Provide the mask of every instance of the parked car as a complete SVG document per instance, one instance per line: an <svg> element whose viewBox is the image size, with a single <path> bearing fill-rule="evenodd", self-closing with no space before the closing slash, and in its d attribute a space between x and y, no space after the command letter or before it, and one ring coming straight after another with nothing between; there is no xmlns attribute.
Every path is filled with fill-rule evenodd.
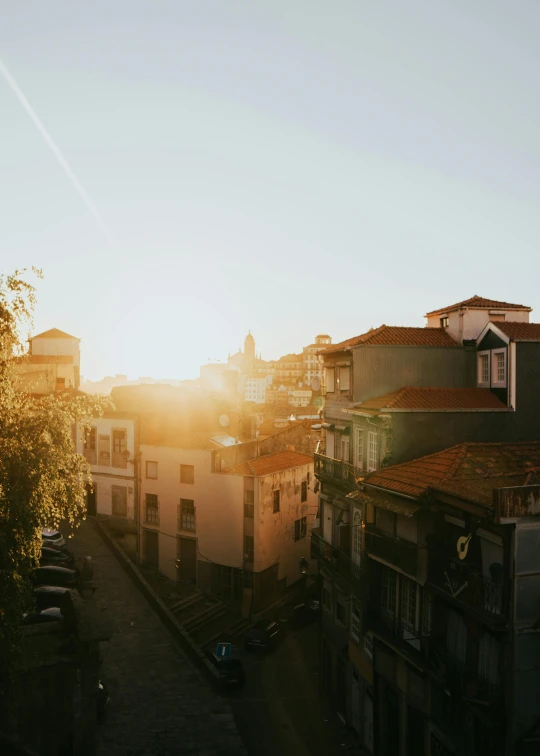
<svg viewBox="0 0 540 756"><path fill-rule="evenodd" d="M110 698L108 694L108 691L103 681L99 680L98 685L97 705L98 713L98 718L102 718L110 702Z"/></svg>
<svg viewBox="0 0 540 756"><path fill-rule="evenodd" d="M245 681L245 674L241 660L236 657L219 657L212 651L208 649L207 654L209 660L217 670L219 675L219 684L225 686L242 686Z"/></svg>
<svg viewBox="0 0 540 756"><path fill-rule="evenodd" d="M49 608L36 612L23 615L23 623L26 625L41 624L50 622L54 622L64 619L59 608L53 607L54 608Z"/></svg>
<svg viewBox="0 0 540 756"><path fill-rule="evenodd" d="M51 545L58 546L65 546L65 539L59 531L51 529L43 529L42 534L42 541Z"/></svg>
<svg viewBox="0 0 540 756"><path fill-rule="evenodd" d="M298 628L303 627L310 624L318 619L320 615L320 603L316 600L309 600L295 606L293 610L293 627Z"/></svg>
<svg viewBox="0 0 540 756"><path fill-rule="evenodd" d="M41 553L40 564L41 566L54 565L71 568L74 566L74 560L73 555L66 550L59 548L51 548L46 546L42 546Z"/></svg>
<svg viewBox="0 0 540 756"><path fill-rule="evenodd" d="M259 622L252 628L246 632L244 644L247 649L263 649L268 650L276 646L282 636L282 627L278 621L264 622Z"/></svg>
<svg viewBox="0 0 540 756"><path fill-rule="evenodd" d="M49 608L61 606L65 596L70 590L70 588L62 586L39 585L34 590L35 605L38 612Z"/></svg>
<svg viewBox="0 0 540 756"><path fill-rule="evenodd" d="M79 576L78 571L59 566L44 566L34 569L31 577L35 585L75 587L79 582Z"/></svg>

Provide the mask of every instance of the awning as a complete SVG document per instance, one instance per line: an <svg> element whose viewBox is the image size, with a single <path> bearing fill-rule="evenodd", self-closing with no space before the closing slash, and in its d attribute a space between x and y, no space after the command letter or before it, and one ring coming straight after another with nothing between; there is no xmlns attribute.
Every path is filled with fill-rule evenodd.
<svg viewBox="0 0 540 756"><path fill-rule="evenodd" d="M328 430L333 430L334 428L334 424L330 423L321 423L321 427Z"/></svg>
<svg viewBox="0 0 540 756"><path fill-rule="evenodd" d="M336 430L343 434L349 434L350 432L350 426L340 425L335 425L335 430Z"/></svg>

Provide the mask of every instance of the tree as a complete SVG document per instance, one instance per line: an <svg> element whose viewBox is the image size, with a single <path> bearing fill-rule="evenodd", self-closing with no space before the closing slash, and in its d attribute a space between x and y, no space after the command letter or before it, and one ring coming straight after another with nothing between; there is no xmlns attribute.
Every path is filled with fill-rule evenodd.
<svg viewBox="0 0 540 756"><path fill-rule="evenodd" d="M57 527L66 519L74 528L85 515L85 482L91 479L89 466L83 456L77 453L73 439L75 427L87 427L92 418L100 415L109 401L68 390L56 395L38 396L18 389L17 376L24 358L22 331L31 325L33 310L36 301L35 288L28 281L27 271L21 270L9 275L0 275L0 696L6 696L17 664L22 614L31 607L30 573L38 562L41 544L41 532L44 527ZM41 271L33 269L35 274L41 278Z"/></svg>

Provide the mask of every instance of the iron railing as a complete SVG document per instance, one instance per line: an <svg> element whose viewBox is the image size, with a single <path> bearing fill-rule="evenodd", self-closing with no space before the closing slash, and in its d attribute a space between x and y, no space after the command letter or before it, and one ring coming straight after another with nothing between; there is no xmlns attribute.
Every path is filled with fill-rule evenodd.
<svg viewBox="0 0 540 756"><path fill-rule="evenodd" d="M311 559L317 559L320 565L325 567L334 574L343 578L356 593L363 596L363 590L366 585L365 578L365 572L360 565L355 564L351 559L350 556L340 549L334 547L323 539L319 533L312 531L311 540Z"/></svg>
<svg viewBox="0 0 540 756"><path fill-rule="evenodd" d="M388 536L368 525L366 528L365 539L365 550L367 554L378 558L391 565L398 567L406 573L412 576L416 576L417 572L418 552L418 547L414 544Z"/></svg>
<svg viewBox="0 0 540 756"><path fill-rule="evenodd" d="M508 594L505 588L507 581L503 579L497 582L486 576L465 563L450 559L445 563L436 558L430 566L428 574L428 582L433 586L443 591L453 599L463 605L480 613L484 616L489 615L492 620L497 618L504 620L507 613L506 603Z"/></svg>
<svg viewBox="0 0 540 756"><path fill-rule="evenodd" d="M342 460L333 459L317 452L314 456L314 469L316 477L322 480L338 484L342 487L352 491L358 488L358 481L364 476L364 472L359 468L349 463Z"/></svg>

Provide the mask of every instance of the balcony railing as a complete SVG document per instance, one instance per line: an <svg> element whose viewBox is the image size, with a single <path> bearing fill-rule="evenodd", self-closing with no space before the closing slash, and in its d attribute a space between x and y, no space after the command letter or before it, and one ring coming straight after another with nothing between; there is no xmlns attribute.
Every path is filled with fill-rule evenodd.
<svg viewBox="0 0 540 756"><path fill-rule="evenodd" d="M423 633L421 629L414 628L396 616L384 610L382 607L372 605L368 607L367 622L367 628L376 635L395 644L409 651L413 649L419 653L422 649L422 640L429 638L429 633Z"/></svg>
<svg viewBox="0 0 540 756"><path fill-rule="evenodd" d="M429 657L434 669L438 671L446 681L450 692L457 700L473 703L478 703L488 706L503 707L504 689L501 679L497 682L489 681L480 675L477 668L456 658L442 645L441 641L430 642L429 651Z"/></svg>
<svg viewBox="0 0 540 756"><path fill-rule="evenodd" d="M416 576L418 567L418 547L414 544L388 536L373 528L368 526L366 530L365 539L365 551L370 555L379 558L390 565L398 567L406 573L412 576Z"/></svg>
<svg viewBox="0 0 540 756"><path fill-rule="evenodd" d="M318 532L312 531L311 540L311 559L317 559L320 565L326 568L336 575L344 579L349 585L359 596L363 595L363 591L365 586L365 572L360 565L355 564L347 554L341 550L334 547L323 539Z"/></svg>
<svg viewBox="0 0 540 756"><path fill-rule="evenodd" d="M317 452L314 456L314 469L316 477L324 481L331 482L336 484L351 491L358 487L357 481L363 477L364 473L361 469L349 463L342 460L333 459Z"/></svg>
<svg viewBox="0 0 540 756"><path fill-rule="evenodd" d="M430 561L430 568L428 574L428 582L439 590L449 595L452 599L484 616L488 616L493 620L499 620L504 621L507 611L507 593L505 589L507 582L503 577L498 583L485 576L467 564L450 558L445 563L436 558Z"/></svg>

